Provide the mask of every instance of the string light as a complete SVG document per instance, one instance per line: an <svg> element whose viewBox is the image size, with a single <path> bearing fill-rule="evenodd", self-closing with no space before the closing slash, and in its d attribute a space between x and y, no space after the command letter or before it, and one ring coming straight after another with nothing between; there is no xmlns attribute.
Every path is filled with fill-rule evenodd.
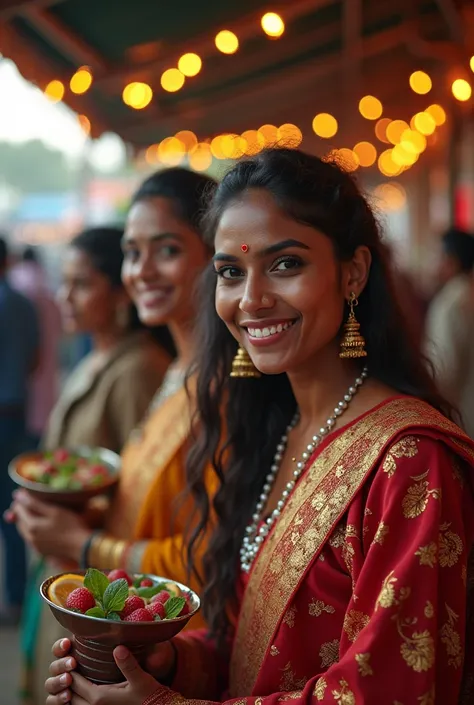
<svg viewBox="0 0 474 705"><path fill-rule="evenodd" d="M264 138L266 146L273 146L277 143L278 139L278 129L276 126L269 124L265 124L258 129L258 133Z"/></svg>
<svg viewBox="0 0 474 705"><path fill-rule="evenodd" d="M314 117L312 124L312 128L316 135L322 138L328 139L333 137L337 134L338 128L338 122L330 113L320 113Z"/></svg>
<svg viewBox="0 0 474 705"><path fill-rule="evenodd" d="M218 50L225 54L234 54L238 50L239 46L239 41L237 36L232 32L228 30L222 30L216 35L215 40L215 44Z"/></svg>
<svg viewBox="0 0 474 705"><path fill-rule="evenodd" d="M202 61L198 54L192 53L187 53L180 57L178 64L178 69L184 76L189 77L193 77L197 75L201 70L202 66Z"/></svg>
<svg viewBox="0 0 474 705"><path fill-rule="evenodd" d="M206 143L199 143L189 152L189 163L192 169L199 172L207 170L212 163L212 155L210 145Z"/></svg>
<svg viewBox="0 0 474 705"><path fill-rule="evenodd" d="M148 84L140 82L133 82L124 87L122 97L125 104L134 109L139 110L143 109L149 105L153 97L153 92L151 88Z"/></svg>
<svg viewBox="0 0 474 705"><path fill-rule="evenodd" d="M65 93L65 89L64 85L61 81L57 80L51 80L45 88L44 93L49 100L54 103L59 102L63 99Z"/></svg>
<svg viewBox="0 0 474 705"><path fill-rule="evenodd" d="M177 166L183 162L186 151L184 144L176 137L167 137L158 145L158 156L160 161L168 166Z"/></svg>
<svg viewBox="0 0 474 705"><path fill-rule="evenodd" d="M175 137L183 144L185 148L188 152L194 148L198 144L198 140L196 135L191 131L187 130L183 130L176 133Z"/></svg>
<svg viewBox="0 0 474 705"><path fill-rule="evenodd" d="M277 13L271 12L267 12L261 19L261 24L262 28L267 35L272 38L277 38L281 37L285 30L285 25L281 17Z"/></svg>
<svg viewBox="0 0 474 705"><path fill-rule="evenodd" d="M386 132L388 125L393 121L389 118L381 118L376 124L375 129L375 133L377 138L382 142L389 144L391 142L387 138Z"/></svg>
<svg viewBox="0 0 474 705"><path fill-rule="evenodd" d="M418 154L413 151L409 151L405 149L403 144L397 144L391 151L391 158L395 164L400 167L404 167L411 166L415 164L418 158Z"/></svg>
<svg viewBox="0 0 474 705"><path fill-rule="evenodd" d="M375 97L370 95L367 95L362 98L359 103L359 111L363 117L369 120L376 120L381 117L383 110L382 102Z"/></svg>
<svg viewBox="0 0 474 705"><path fill-rule="evenodd" d="M163 73L160 80L161 85L164 90L168 92L175 92L181 89L185 82L185 77L179 69L175 68L170 68Z"/></svg>
<svg viewBox="0 0 474 705"><path fill-rule="evenodd" d="M70 90L74 93L80 95L86 93L89 88L91 87L93 79L92 75L90 71L87 67L82 67L75 72L70 81Z"/></svg>
<svg viewBox="0 0 474 705"><path fill-rule="evenodd" d="M337 160L346 171L352 172L356 170L360 164L358 156L351 150L347 148L342 148L338 150L335 150L335 155Z"/></svg>
<svg viewBox="0 0 474 705"><path fill-rule="evenodd" d="M375 162L377 158L377 151L374 145L367 141L363 141L355 144L353 151L359 160L360 166L364 167L368 167L372 166Z"/></svg>
<svg viewBox="0 0 474 705"><path fill-rule="evenodd" d="M426 137L416 131L412 130L408 128L408 129L403 132L400 138L399 142L405 151L412 152L416 154L421 154L426 148L427 144Z"/></svg>
<svg viewBox="0 0 474 705"><path fill-rule="evenodd" d="M248 130L242 133L242 137L245 141L247 146L246 147L245 154L249 156L255 155L261 151L265 146L265 139L263 135L256 130ZM212 149L212 142L211 147Z"/></svg>
<svg viewBox="0 0 474 705"><path fill-rule="evenodd" d="M393 160L392 149L388 149L381 153L378 159L378 167L382 174L386 176L395 176L401 173L402 169L397 163Z"/></svg>
<svg viewBox="0 0 474 705"><path fill-rule="evenodd" d="M436 124L434 119L429 113L425 112L418 112L413 118L413 125L411 125L412 129L416 130L423 135L431 135L435 132L436 128Z"/></svg>
<svg viewBox="0 0 474 705"><path fill-rule="evenodd" d="M288 146L294 148L298 147L301 144L303 137L301 130L297 126L293 124L288 123L280 126L277 131L277 137L278 143L284 146Z"/></svg>
<svg viewBox="0 0 474 705"><path fill-rule="evenodd" d="M472 94L472 89L470 85L467 80L463 79L456 79L452 85L452 92L454 96L458 101L463 102L469 100Z"/></svg>
<svg viewBox="0 0 474 705"><path fill-rule="evenodd" d="M433 104L428 107L425 112L426 112L432 116L435 122L436 126L442 126L446 121L446 114L444 110L441 106L437 104Z"/></svg>
<svg viewBox="0 0 474 705"><path fill-rule="evenodd" d="M422 71L415 71L410 75L409 82L411 89L416 93L422 95L427 94L431 90L432 86L432 82L430 76L426 73Z"/></svg>
<svg viewBox="0 0 474 705"><path fill-rule="evenodd" d="M386 136L390 143L397 144L400 140L402 135L405 130L409 129L409 125L405 121L401 120L393 120L387 127L386 132Z"/></svg>

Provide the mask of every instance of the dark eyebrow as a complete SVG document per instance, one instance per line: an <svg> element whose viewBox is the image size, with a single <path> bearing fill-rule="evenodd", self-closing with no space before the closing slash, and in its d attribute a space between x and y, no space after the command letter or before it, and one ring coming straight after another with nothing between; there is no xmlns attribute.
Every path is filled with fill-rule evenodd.
<svg viewBox="0 0 474 705"><path fill-rule="evenodd" d="M173 239L182 242L183 238L178 234L169 232L171 233L162 233L154 235L147 239L153 242L158 242L167 239ZM122 244L124 245L131 242L135 242L137 238L123 236L122 240Z"/></svg>
<svg viewBox="0 0 474 705"><path fill-rule="evenodd" d="M294 239L288 239L270 246L258 253L261 258L291 247L309 250L309 246L302 242ZM213 257L214 262L220 261L235 262L239 261L239 258L233 255L218 252Z"/></svg>

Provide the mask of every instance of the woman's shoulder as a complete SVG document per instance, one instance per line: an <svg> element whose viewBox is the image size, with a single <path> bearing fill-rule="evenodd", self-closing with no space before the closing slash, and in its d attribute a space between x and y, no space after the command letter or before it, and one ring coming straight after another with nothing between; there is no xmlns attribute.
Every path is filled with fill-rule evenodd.
<svg viewBox="0 0 474 705"><path fill-rule="evenodd" d="M121 345L111 362L108 368L109 375L116 377L125 374L137 374L141 376L155 372L162 378L170 362L170 358L166 352L148 336L146 332L132 333L129 338Z"/></svg>

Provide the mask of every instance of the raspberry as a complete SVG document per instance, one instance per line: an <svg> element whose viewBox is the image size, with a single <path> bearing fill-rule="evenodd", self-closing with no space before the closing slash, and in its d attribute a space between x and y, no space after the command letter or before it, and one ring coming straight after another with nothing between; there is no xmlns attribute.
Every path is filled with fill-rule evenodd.
<svg viewBox="0 0 474 705"><path fill-rule="evenodd" d="M154 621L154 617L149 610L142 608L136 610L127 616L124 621L133 622L149 622Z"/></svg>
<svg viewBox="0 0 474 705"><path fill-rule="evenodd" d="M131 579L125 571L121 569L114 569L108 573L108 576L109 582L112 582L119 579L125 579L130 587L133 584Z"/></svg>
<svg viewBox="0 0 474 705"><path fill-rule="evenodd" d="M146 609L155 617L157 616L161 619L164 619L166 615L165 610L163 603L158 601L149 604Z"/></svg>
<svg viewBox="0 0 474 705"><path fill-rule="evenodd" d="M159 593L151 598L151 603L153 603L158 602L163 604L164 605L171 596L169 592L164 590Z"/></svg>
<svg viewBox="0 0 474 705"><path fill-rule="evenodd" d="M185 602L185 603L179 615L178 615L179 617L184 616L190 613L191 609L190 604L187 602Z"/></svg>
<svg viewBox="0 0 474 705"><path fill-rule="evenodd" d="M146 578L147 579L143 579L140 583L140 587L153 587L154 582L150 579Z"/></svg>
<svg viewBox="0 0 474 705"><path fill-rule="evenodd" d="M72 591L67 598L65 607L68 609L73 610L83 613L96 606L95 599L91 592L83 587L81 588L77 588Z"/></svg>
<svg viewBox="0 0 474 705"><path fill-rule="evenodd" d="M139 609L145 609L145 603L143 599L135 595L132 595L126 599L125 603L124 608L120 614L123 619L131 614L135 611Z"/></svg>

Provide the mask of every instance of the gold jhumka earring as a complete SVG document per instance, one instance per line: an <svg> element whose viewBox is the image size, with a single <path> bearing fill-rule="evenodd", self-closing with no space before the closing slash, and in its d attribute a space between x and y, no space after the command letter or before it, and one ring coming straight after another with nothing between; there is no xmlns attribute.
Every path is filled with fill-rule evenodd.
<svg viewBox="0 0 474 705"><path fill-rule="evenodd" d="M232 369L230 375L233 378L260 378L261 374L254 365L246 349L241 346L238 349L232 364Z"/></svg>
<svg viewBox="0 0 474 705"><path fill-rule="evenodd" d="M350 359L367 357L367 352L365 349L365 340L360 331L360 325L355 316L354 309L358 304L357 298L353 292L351 292L349 300L350 311L347 321L344 326L344 334L340 345L341 349L339 354L340 358L350 358Z"/></svg>

